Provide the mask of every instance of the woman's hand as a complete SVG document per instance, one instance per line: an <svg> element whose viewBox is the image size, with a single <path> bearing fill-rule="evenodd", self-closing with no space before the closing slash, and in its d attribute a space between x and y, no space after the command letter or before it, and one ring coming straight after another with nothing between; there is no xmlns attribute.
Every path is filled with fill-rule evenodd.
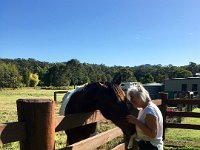
<svg viewBox="0 0 200 150"><path fill-rule="evenodd" d="M143 123L136 118L135 116L131 115L126 116L126 118L129 123L137 125L143 132L145 134L152 138L155 138L157 134L157 126L158 126L157 122L157 118L155 116L147 114L145 119L145 123Z"/></svg>
<svg viewBox="0 0 200 150"><path fill-rule="evenodd" d="M129 123L136 124L136 123L138 120L135 116L131 115L127 115L129 116L126 116L126 118Z"/></svg>

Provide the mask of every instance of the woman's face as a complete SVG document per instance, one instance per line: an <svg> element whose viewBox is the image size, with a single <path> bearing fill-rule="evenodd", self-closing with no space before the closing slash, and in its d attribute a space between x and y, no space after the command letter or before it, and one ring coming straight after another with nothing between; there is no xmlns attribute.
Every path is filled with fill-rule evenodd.
<svg viewBox="0 0 200 150"><path fill-rule="evenodd" d="M137 98L137 97L130 95L130 100L133 106L137 108L142 106L142 101Z"/></svg>

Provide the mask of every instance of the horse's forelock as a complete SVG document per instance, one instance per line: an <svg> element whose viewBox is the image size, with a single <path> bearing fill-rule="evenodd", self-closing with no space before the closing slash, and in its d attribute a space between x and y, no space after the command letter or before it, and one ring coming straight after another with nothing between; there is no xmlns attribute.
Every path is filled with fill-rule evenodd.
<svg viewBox="0 0 200 150"><path fill-rule="evenodd" d="M125 99L125 94L123 90L118 86L120 85L113 84L113 86L112 86L115 93L118 98L119 101L124 101Z"/></svg>

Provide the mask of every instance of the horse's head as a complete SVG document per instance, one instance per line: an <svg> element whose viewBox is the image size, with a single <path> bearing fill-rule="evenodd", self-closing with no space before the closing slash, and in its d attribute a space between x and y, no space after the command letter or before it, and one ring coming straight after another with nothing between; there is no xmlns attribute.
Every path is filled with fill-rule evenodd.
<svg viewBox="0 0 200 150"><path fill-rule="evenodd" d="M126 98L126 96L124 92L118 84L106 83L94 83L90 85L89 85L88 89L93 89L91 90L90 91L90 98L87 99L94 99L89 101L93 103L94 104L90 104L90 106L96 106L92 109L99 109L105 118L110 120L119 127L120 127L125 135L130 135L134 133L135 133L135 127L134 125L127 122L126 117L127 115L131 114L131 111L133 112L132 114L137 115L137 111L133 109L136 109L130 106L132 106Z"/></svg>

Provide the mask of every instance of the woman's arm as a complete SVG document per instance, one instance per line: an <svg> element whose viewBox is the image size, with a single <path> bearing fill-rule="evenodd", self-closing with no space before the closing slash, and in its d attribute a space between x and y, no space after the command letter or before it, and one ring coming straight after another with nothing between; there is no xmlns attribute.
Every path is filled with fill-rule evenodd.
<svg viewBox="0 0 200 150"><path fill-rule="evenodd" d="M158 128L157 122L157 118L155 116L148 114L147 113L145 120L145 124L138 120L135 116L129 115L127 117L128 122L136 125L142 130L144 134L152 138L155 138L157 134L157 126Z"/></svg>

